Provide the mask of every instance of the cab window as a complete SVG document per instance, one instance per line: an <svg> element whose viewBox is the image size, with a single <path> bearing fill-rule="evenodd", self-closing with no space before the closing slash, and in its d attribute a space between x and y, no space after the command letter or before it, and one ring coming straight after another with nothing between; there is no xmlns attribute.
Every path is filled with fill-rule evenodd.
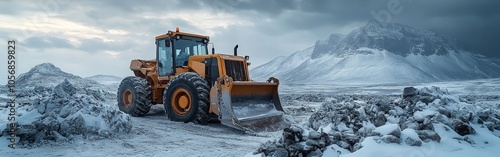
<svg viewBox="0 0 500 157"><path fill-rule="evenodd" d="M158 64L157 69L160 76L170 75L172 72L173 68L172 54L171 47L166 47L166 42L171 42L169 41L164 39L162 40L158 40L157 45L157 60Z"/></svg>

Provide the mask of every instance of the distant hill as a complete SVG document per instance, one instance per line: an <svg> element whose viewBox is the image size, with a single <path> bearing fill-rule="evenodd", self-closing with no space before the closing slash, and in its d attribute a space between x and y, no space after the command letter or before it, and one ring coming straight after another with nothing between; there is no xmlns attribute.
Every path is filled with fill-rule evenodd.
<svg viewBox="0 0 500 157"><path fill-rule="evenodd" d="M93 80L81 78L81 77L65 72L51 63L44 63L35 66L27 72L20 75L16 81L16 86L21 88L41 86L46 87L52 87L62 82L66 79L72 84L76 87L94 87L99 86L99 83Z"/></svg>
<svg viewBox="0 0 500 157"><path fill-rule="evenodd" d="M84 78L87 79L93 80L100 83L101 84L109 85L112 84L118 84L124 79L122 78L117 76L109 75L95 75L93 76Z"/></svg>

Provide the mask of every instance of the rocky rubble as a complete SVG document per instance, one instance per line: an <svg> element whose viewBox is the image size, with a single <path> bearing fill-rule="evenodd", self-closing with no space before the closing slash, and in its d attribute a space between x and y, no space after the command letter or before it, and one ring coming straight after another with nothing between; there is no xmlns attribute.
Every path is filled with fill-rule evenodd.
<svg viewBox="0 0 500 157"><path fill-rule="evenodd" d="M21 145L30 145L42 143L46 141L67 141L78 136L87 139L97 139L110 137L117 134L130 132L132 128L131 120L129 116L110 105L106 103L106 93L101 90L94 90L82 88L77 88L71 84L67 79L53 88L43 87L36 87L30 92L20 92L22 97L35 97L32 104L18 107L24 112L17 118L18 125L16 133ZM7 127L1 135L6 135Z"/></svg>
<svg viewBox="0 0 500 157"><path fill-rule="evenodd" d="M420 146L426 142L441 142L441 137L435 130L434 126L443 126L446 130L456 132L461 140L474 145L474 141L467 136L476 134L470 124L479 124L491 131L500 130L500 110L498 106L490 105L472 104L464 99L450 94L445 90L435 87L418 89L411 87L403 89L403 94L396 98L372 98L352 96L326 99L318 110L310 116L308 126L295 126L285 129L281 138L274 141L269 141L261 145L253 154L261 153L266 156L321 156L322 152L330 145L335 145L353 152L363 147L361 143L367 137L371 137L378 142L402 144L412 146Z"/></svg>

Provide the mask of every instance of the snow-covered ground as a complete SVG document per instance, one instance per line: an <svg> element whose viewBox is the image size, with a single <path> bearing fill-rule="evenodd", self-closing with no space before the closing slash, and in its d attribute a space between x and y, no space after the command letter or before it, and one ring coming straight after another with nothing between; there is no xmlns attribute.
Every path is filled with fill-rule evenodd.
<svg viewBox="0 0 500 157"><path fill-rule="evenodd" d="M23 148L13 150L7 148L7 142L5 137L0 137L0 144L3 148L0 151L1 156L104 156L130 156L134 157L157 156L201 156L212 157L214 156L233 157L243 156L250 153L262 143L279 136L281 132L272 132L253 135L246 134L240 131L229 128L220 124L210 124L205 126L188 123L173 122L168 120L164 114L163 107L159 106L155 106L147 117L132 117L133 129L130 134L120 135L114 138L110 138L99 140L94 140L76 139L72 142L58 143L53 143L30 149Z"/></svg>
<svg viewBox="0 0 500 157"><path fill-rule="evenodd" d="M408 83L386 84L314 84L308 85L300 84L296 84L288 85L286 84L280 85L280 94L350 94L387 95L400 95L403 88L411 86L418 88L435 86L447 89L450 94L457 95L500 95L500 77L495 79L484 79L465 81L449 81L443 82L421 83Z"/></svg>
<svg viewBox="0 0 500 157"><path fill-rule="evenodd" d="M0 137L0 156L250 156L264 143L281 139L282 132L263 132L255 134L246 134L240 131L215 123L207 125L195 125L191 123L182 123L169 121L165 115L162 106L154 106L149 114L144 117L131 117L132 130L128 133L114 135L110 138L96 139L85 139L76 137L66 142L48 142L32 148L19 148L14 150L7 147L8 142L5 135ZM402 93L404 87L413 86L419 89L425 87L437 86L448 90L450 95L456 95L468 100L472 104L500 106L500 79L489 79L487 80L480 80L453 82L441 82L417 84L350 85L280 85L281 102L286 112L286 117L294 122L294 125L308 128L310 116L318 111L326 101L340 97L349 97L353 95L360 95L360 101L369 102L374 97L382 99L397 99ZM339 152L343 152L340 156L348 157L353 156L463 156L495 156L500 153L497 149L500 145L500 132L496 130L492 132L478 124L470 125L475 131L476 135L467 135L470 139L466 140L461 136L452 131L446 130L443 124L434 124L435 132L440 135L440 142L423 142L420 147L410 146L403 141L401 144L380 142L379 137L368 137L360 142L363 147L353 153L337 145L329 145L323 154L325 157L338 156ZM7 120L7 108L0 108L0 124L5 124ZM401 129L402 138L416 135L406 129ZM113 102L108 102L108 106L116 106ZM17 113L26 114L21 109ZM467 141L475 141L473 146Z"/></svg>

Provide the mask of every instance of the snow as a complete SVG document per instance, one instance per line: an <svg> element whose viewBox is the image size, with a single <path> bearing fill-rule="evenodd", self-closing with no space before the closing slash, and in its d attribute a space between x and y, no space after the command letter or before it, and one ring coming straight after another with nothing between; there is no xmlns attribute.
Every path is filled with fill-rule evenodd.
<svg viewBox="0 0 500 157"><path fill-rule="evenodd" d="M17 113L19 116L19 114L23 115L18 117L16 123L17 121L18 125L26 125L30 124L34 122L39 119L41 115L38 111L34 110L26 112L22 110ZM4 130L1 127L0 128L0 129Z"/></svg>
<svg viewBox="0 0 500 157"><path fill-rule="evenodd" d="M169 121L164 114L162 106L155 106L147 117L131 117L133 128L130 134L120 135L115 137L96 140L75 138L72 142L60 143L52 143L33 148L24 148L13 150L0 149L0 153L10 156L22 155L53 156L77 156L86 155L93 156L97 155L104 156L108 155L129 156L160 156L166 154L174 156L260 156L261 154L254 155L253 151L266 141L279 138L283 132L267 132L255 135L249 135L219 124L197 125L190 123L181 123ZM466 135L477 143L472 145L462 140L453 139L456 137L462 137L452 131L446 131L444 124L434 125L435 130L441 137L441 142L423 142L421 147L409 146L403 143L399 144L380 142L379 137L367 137L361 142L362 148L353 153L335 144L327 146L323 154L324 157L337 156L345 157L354 156L415 156L467 156L471 154L482 156L495 156L499 145L498 138L498 129L493 132L478 125L471 125L476 130L476 135ZM301 88L310 89L311 94L282 94L285 111L291 108L299 108L298 104L303 104L307 107L312 106L311 110L307 109L302 112L296 112L288 114L299 114L303 117L317 110L323 101L341 101L341 99L318 93L323 89L325 93L336 93L338 89L328 86L320 88L315 93L313 89L321 85L295 87L295 91L299 91ZM475 81L451 83L447 85L450 95L441 94L442 98L453 97L453 93L460 93L466 95L471 91L465 90L466 84L476 84L482 82L477 88L477 93L495 93L499 91L489 91L497 80L475 80ZM378 95L388 94L401 93L404 84L388 86L355 86L350 88L346 86L341 88L351 92L364 89L371 90L379 89ZM385 134L391 130L396 128L396 124L389 122L379 127L374 127L371 123L363 124L368 128L373 128L378 132ZM483 106L498 105L498 99L494 100L480 100L475 104ZM329 132L338 125L329 124L322 127L323 132ZM427 116L433 113L428 110L416 111L417 115ZM361 105L366 105L368 99L357 99L355 103ZM4 136L0 140L0 144L8 144ZM391 102L398 102L402 98L394 98ZM30 116L29 112L23 112L23 116ZM345 123L339 126L344 128L348 127ZM96 124L94 120L89 120L90 124ZM430 86L429 82L420 86ZM391 92L393 88L400 92ZM439 104L436 100L431 103ZM441 85L441 83L434 83L434 85ZM488 144L483 143L488 140ZM366 108L362 110L370 110Z"/></svg>
<svg viewBox="0 0 500 157"><path fill-rule="evenodd" d="M426 118L434 115L438 113L436 110L425 110L423 111L418 111L413 114L414 119L417 120L422 120L426 119Z"/></svg>
<svg viewBox="0 0 500 157"><path fill-rule="evenodd" d="M326 157L339 157L344 156L348 154L352 154L351 153L349 150L342 148L337 145L331 145L326 147L328 148L323 152L323 156Z"/></svg>
<svg viewBox="0 0 500 157"><path fill-rule="evenodd" d="M396 124L389 124L385 125L378 127L374 130L372 131L380 133L382 135L387 135L393 131L394 130L399 130L399 126Z"/></svg>
<svg viewBox="0 0 500 157"><path fill-rule="evenodd" d="M33 148L0 149L0 154L7 156L131 156L135 157L146 156L203 156L207 157L216 156L243 156L250 153L262 143L270 139L273 139L279 136L282 132L268 132L257 134L246 134L240 131L219 124L197 125L190 123L173 122L168 120L161 106L155 106L147 117L132 117L132 123L134 127L130 134L119 135L113 138L109 138L96 140L90 139L75 139L71 142L52 143ZM3 148L6 141L0 137L0 143Z"/></svg>
<svg viewBox="0 0 500 157"><path fill-rule="evenodd" d="M286 119L294 123L291 132L301 130L294 134L294 146L315 150L309 154L321 153L324 157L338 156L342 157L359 156L395 157L402 156L497 156L500 143L500 121L496 121L500 112L500 79L484 79L480 80L435 82L427 83L356 84L296 84L280 85L280 96ZM4 149L9 143L6 137L7 133L0 134L0 155L5 156L180 156L263 156L255 151L264 145L285 140L283 131L248 134L217 123L210 123L206 126L168 121L162 105L155 105L145 117L131 117L117 113L122 116L110 117L110 112L117 112L115 92L108 92L107 88L88 89L76 88L75 92L66 86L61 90L55 90L51 87L45 88L28 88L20 93L22 97L19 101L26 101L38 98L41 104L51 104L46 102L55 101L57 96L67 96L73 100L81 100L84 107L77 110L73 107L50 105L45 107L61 109L55 115L57 121L64 121L61 115L69 114L68 119L81 116L85 127L98 135L74 135L65 140L47 140L36 145L11 149ZM20 124L48 121L34 103L30 105L24 105L16 107ZM422 94L414 104L404 104L405 98L400 97L404 87L413 86ZM463 136L454 131L454 122L463 116L474 132ZM129 121L132 128L128 131L109 131L116 123ZM0 107L0 130L4 130L7 119L8 108ZM310 116L319 112L322 117L312 128ZM421 141L421 146L411 146L405 141L406 137ZM435 137L419 137L429 133L436 133L440 139L429 139ZM113 136L99 136L107 132L113 133ZM101 112L93 112L92 106L97 107ZM455 116L446 117L446 111ZM385 122L375 118L385 117ZM328 110L349 112L328 112ZM422 133L419 127L426 129ZM425 126L417 126L420 122ZM329 137L336 140L328 141ZM339 123L332 123L335 119ZM356 143L351 145L348 141ZM341 117L346 119L336 119Z"/></svg>

